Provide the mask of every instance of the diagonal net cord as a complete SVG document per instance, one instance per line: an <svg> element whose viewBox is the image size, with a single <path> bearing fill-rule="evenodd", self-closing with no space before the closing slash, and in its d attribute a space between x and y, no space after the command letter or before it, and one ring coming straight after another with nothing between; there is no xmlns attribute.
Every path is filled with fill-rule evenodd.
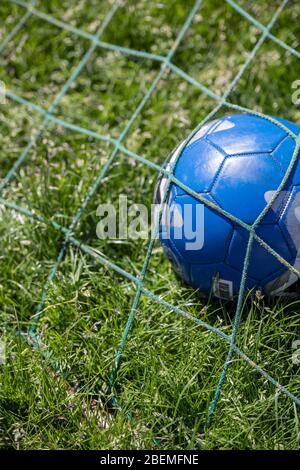
<svg viewBox="0 0 300 470"><path fill-rule="evenodd" d="M268 38L270 39L277 44L282 48L286 50L296 57L300 59L300 52L298 51L294 48L290 46L283 41L279 39L267 30L268 28L266 27L258 21L244 9L233 0L224 0L232 7L243 17L249 22L259 29L263 32L266 32Z"/></svg>
<svg viewBox="0 0 300 470"><path fill-rule="evenodd" d="M31 4L27 4L27 11L17 24L15 26L12 30L0 44L0 55L3 52L9 43L14 37L25 25L28 20L33 14L34 5L35 5L37 0L32 0Z"/></svg>
<svg viewBox="0 0 300 470"><path fill-rule="evenodd" d="M275 200L283 189L297 161L300 145L300 140L298 139L296 143L295 150L287 170L279 186L269 202L261 212L248 231L249 232L249 236L246 253L244 261L243 270L239 292L238 301L234 320L233 329L230 346L220 377L214 396L209 408L208 417L208 424L210 424L218 402L226 377L227 371L233 355L242 311L242 303L244 296L247 273L253 245L255 230L273 204Z"/></svg>
<svg viewBox="0 0 300 470"><path fill-rule="evenodd" d="M166 59L162 56L144 51L139 51L134 49L104 42L96 38L95 36L55 18L51 15L42 12L35 8L31 8L32 14L50 23L86 39L96 42L97 46L101 47L105 49L117 51L129 55L146 58L157 61L162 62ZM300 52L272 34L269 29L258 21L245 10L241 7L233 0L224 0L244 18L250 23L267 35L270 40L289 52L296 57L300 59ZM184 72L171 62L170 68L176 73L183 77ZM12 2L25 8L28 8L28 4L22 0L6 0ZM189 80L192 77L186 76L185 78Z"/></svg>
<svg viewBox="0 0 300 470"><path fill-rule="evenodd" d="M118 144L116 139L105 136L57 118L51 115L49 115L50 120L74 132L88 136L104 142L108 142L116 145L121 152L131 159L144 165L169 177L169 172L162 167L131 151L121 144ZM170 175L172 182L181 188L186 192L203 203L230 220L236 223L247 230L249 230L250 226L235 217L215 204L205 199L199 194L194 191L175 177ZM255 233L254 236L255 240L264 248L270 252L273 256L290 270L300 277L299 271L295 268L259 237ZM268 120L284 130L292 138L297 142L297 136L283 125L281 123L270 117L249 109L234 105L234 109L241 111L248 112ZM25 105L47 116L47 111L28 101L18 97L11 92L6 92L6 96L13 99L17 102ZM0 197L1 200L4 205L10 204L8 201ZM213 114L211 113L202 121L201 125ZM58 224L57 223L55 227L59 227L63 230L67 230L63 227ZM223 105L227 105L225 101Z"/></svg>
<svg viewBox="0 0 300 470"><path fill-rule="evenodd" d="M98 46L107 49L117 51L124 54L162 62L166 61L166 57L149 53L144 51L140 51L101 41L94 35L88 33L53 17L34 8L31 8L31 13L61 28L90 40ZM293 137L292 133L280 123L270 117L242 106L236 105L225 100L204 85L171 62L167 65L172 71L204 93L213 99L221 102L230 109L256 114L258 116L266 118L278 125ZM298 51L277 38L269 32L269 26L265 27L240 7L232 0L224 0L242 14L244 18L255 25L259 29L272 41L277 43L282 47L297 57L300 56ZM48 115L50 120L67 128L101 140L100 134L73 124L67 122L61 119L56 118L51 114ZM10 91L6 93L8 97L41 113L47 116L47 111L43 110L42 108ZM25 8L29 8L28 4L22 0L6 0L22 6ZM109 140L108 136L105 140Z"/></svg>
<svg viewBox="0 0 300 470"><path fill-rule="evenodd" d="M75 246L96 259L102 264L109 267L118 273L139 285L141 281L136 278L105 258L99 255L94 249L83 244L70 236L70 242ZM167 303L162 299L146 289L142 287L142 292L148 297L160 304L164 305L172 310L177 314L194 321L197 325L201 325L210 331L215 333L219 336L226 340L226 335L221 331L192 317L189 313L177 308L171 304ZM299 405L300 401L290 392L277 381L264 371L248 357L243 353L234 345L234 351L258 372L275 386L283 393L290 397L295 403ZM42 217L13 203L10 203L4 199L0 198L1 203L7 207L31 218L51 226L60 231L66 235L69 231L57 223L52 221L48 221ZM273 250L254 233L254 238L278 260L299 277L300 273ZM232 216L216 206L216 210L247 229L247 225ZM197 198L197 193L193 194L190 190L177 179L169 175L173 183L181 187L187 192ZM61 372L55 361L51 365L55 371ZM51 359L51 353L47 352L43 354L46 358ZM299 149L300 141L298 141L298 149L295 149L295 157ZM205 204L206 200L201 201ZM163 168L161 171L166 172Z"/></svg>
<svg viewBox="0 0 300 470"><path fill-rule="evenodd" d="M117 144L96 179L87 192L87 193L81 206L73 217L69 230L69 235L73 232L81 218L88 204L102 183L115 159L119 151L118 147L126 137L131 127L151 97L161 79L168 68L168 65L185 35L195 16L201 5L203 0L197 0L195 3L182 27L157 75L141 101L135 110L127 124L117 140ZM36 331L37 323L41 315L45 300L51 283L55 277L66 252L68 244L68 236L67 234L56 261L48 276L42 292L42 297L32 321L29 332L32 339L38 344L37 339L35 335Z"/></svg>
<svg viewBox="0 0 300 470"><path fill-rule="evenodd" d="M162 172L170 177L173 183L177 185L197 199L211 207L229 219L235 222L249 231L250 226L241 221L230 214L204 199L196 193L191 190L173 176L161 168ZM71 237L69 241L84 252L96 258L101 263L109 267L129 279L134 281L134 277L105 258L100 256L91 248L84 245L77 240ZM295 396L262 369L243 353L234 346L234 350L250 365L259 373L266 378L283 393L290 397L294 403L299 404L300 402ZM5 200L1 197L1 202L7 207L23 214L52 226L63 233L67 234L67 229L52 221L47 221L40 216ZM144 288L141 289L145 295L163 305L167 306L177 314L190 319L194 318L190 314L179 309L166 302ZM298 276L300 276L300 273L262 240L254 232L253 237L279 261ZM208 326L197 319L194 319L195 323L203 326L209 330L214 332L225 339L224 333L213 327ZM293 158L297 156L300 145L300 140L298 139ZM141 157L133 154L132 157L141 162ZM56 364L52 363L53 370L58 370ZM44 356L51 359L51 354L45 353ZM160 171L160 168L155 165L155 170ZM140 280L136 282L139 284Z"/></svg>
<svg viewBox="0 0 300 470"><path fill-rule="evenodd" d="M31 11L34 15L50 23L67 31L89 40L94 43L99 47L107 50L116 51L123 54L135 57L142 58L163 63L167 60L167 57L160 55L125 47L102 41L95 36L55 18L32 7ZM168 67L170 69L176 74L188 82L192 83L199 89L214 99L219 99L220 97L204 85L187 74L180 68L176 66L173 62L169 62ZM27 8L28 6L23 0L6 0Z"/></svg>
<svg viewBox="0 0 300 470"><path fill-rule="evenodd" d="M93 43L83 57L69 78L55 98L52 104L51 104L43 121L36 133L34 138L29 142L20 156L6 176L0 184L0 195L9 182L15 177L16 173L27 157L31 150L42 135L43 132L47 127L50 121L49 115L53 114L60 103L62 99L76 80L83 69L90 59L97 45ZM96 35L97 38L104 32L119 6L119 0L116 0L104 19L104 20Z"/></svg>
<svg viewBox="0 0 300 470"><path fill-rule="evenodd" d="M49 287L56 275L60 265L65 255L68 245L68 233L55 263L49 274L42 292L41 300L37 308L32 320L29 331L30 338L37 347L39 341L36 332L37 324L42 312L43 306L48 293ZM120 142L125 138L133 122L151 96L163 74L168 63L171 59L187 29L186 25L190 24L195 15L195 11L192 11L177 38L167 57L167 61L163 64L159 73L152 85L125 128L117 142ZM69 235L73 232L91 198L95 194L107 173L112 163L118 152L118 148L115 148L103 169L95 182L89 190L83 204L74 216L69 231ZM111 375L109 389L111 392L111 387L114 379L115 373L118 368L121 357L122 351L131 328L136 309L141 293L139 288L134 301L125 329L122 342L118 350L117 355ZM224 97L227 97L246 69L255 56L256 52L265 38L265 32L251 53L248 57L244 65L238 73ZM147 252L147 261L144 265L141 276L142 280L145 276L148 264L150 259L153 246ZM219 110L220 106L217 107L212 114L213 115ZM273 20L274 22L277 16L275 13ZM199 7L195 3L195 9ZM208 115L207 120L211 117Z"/></svg>
<svg viewBox="0 0 300 470"><path fill-rule="evenodd" d="M195 317L186 311L166 301L144 287L140 288L144 295L158 304L163 306L171 310L177 315L195 323L196 325L205 329L230 344L232 338L219 329ZM140 279L126 271L104 256L100 254L93 248L70 236L69 241L72 245L94 259L102 265L112 270L137 285L140 285ZM235 345L233 345L234 352L262 376L275 386L279 391L287 396L296 404L300 407L300 400L285 387L278 382ZM51 226L65 235L68 233L67 229L54 221L48 220L25 208L9 202L2 198L0 198L1 203L10 210L15 211L37 222ZM45 358L51 359L51 353L44 353ZM55 362L50 365L56 370L57 368Z"/></svg>
<svg viewBox="0 0 300 470"><path fill-rule="evenodd" d="M295 151L286 173L275 193L256 220L250 229L248 229L249 237L244 261L242 274L238 297L237 305L233 323L233 328L230 347L221 373L218 384L208 411L208 415L207 424L210 425L225 381L228 368L234 352L234 346L236 341L239 327L242 310L242 304L245 292L245 287L250 259L254 240L253 232L259 223L275 201L285 184L296 162L298 150L296 145ZM263 29L263 33L259 41L248 58L251 56L254 58L258 49L265 40L278 17L287 3L287 1L283 1L266 28ZM236 83L236 81L234 80L225 97L226 98L230 94Z"/></svg>
<svg viewBox="0 0 300 470"><path fill-rule="evenodd" d="M142 156L130 150L116 139L106 135L100 134L91 130L69 122L63 119L54 116L38 105L29 101L9 90L5 90L5 96L10 99L35 111L45 116L48 116L50 121L71 131L100 141L110 143L115 146L128 157L149 167L157 171L166 171L162 167ZM212 92L204 93L214 98L218 102L222 102L227 109L251 114L260 117L269 121L286 132L291 138L295 140L297 139L297 135L295 134L283 124L271 116L269 116L255 110L231 103ZM201 89L201 84L196 80L191 78L191 83L195 85L196 88ZM214 115L214 110L213 110L198 127L209 118ZM216 205L212 205L211 207L218 210ZM231 218L231 214L227 213L227 217ZM186 185L186 191L190 191Z"/></svg>
<svg viewBox="0 0 300 470"><path fill-rule="evenodd" d="M129 334L131 330L141 295L147 271L162 215L163 211L163 204L167 201L171 183L171 179L169 178L166 190L159 213L157 224L154 231L154 235L149 244L143 267L140 276L140 280L135 298L132 305L122 337L116 356L110 378L108 392L112 394L112 390L124 348ZM222 386L225 380L227 368L232 355L238 328L243 302L248 265L254 238L252 229L247 228L250 233L243 270L233 330L230 347L216 392L212 404L209 409L208 418L209 423L214 412ZM223 95L224 100L228 97L257 53L258 50L267 36L267 32L271 29L280 14L288 1L284 0L273 16L266 29L244 63L240 70ZM265 208L265 212L267 212L283 187L290 172L296 160L297 155L295 151L294 158L289 166L290 170L285 177L273 198ZM188 138L188 142L198 130L200 128L217 113L222 106L222 101L215 108L194 130ZM172 176L177 162L180 157L181 151L178 155L171 170ZM116 399L112 396L112 400L115 405L117 404Z"/></svg>
<svg viewBox="0 0 300 470"><path fill-rule="evenodd" d="M125 47L105 42L101 40L96 36L56 18L49 14L43 12L35 8L31 8L31 13L37 17L64 30L74 34L78 36L89 40L93 43L95 43L98 47L109 50L123 53L127 55L132 55L136 57L141 57L160 62L165 62L165 57L160 55L148 52L143 51L139 51L128 47ZM28 4L22 0L6 0L12 2L25 8L28 9Z"/></svg>
<svg viewBox="0 0 300 470"><path fill-rule="evenodd" d="M170 178L171 182L179 187L188 194L190 195L226 218L248 231L251 232L251 226L231 214L207 199L204 199L202 195L197 193L179 180L172 174L164 168L149 162L149 167L160 173L160 172ZM30 216L31 218L36 219L53 227L58 230L71 240L74 240L70 233L69 229L53 221L49 221L44 217L33 212L31 212L27 209L5 199L0 196L0 203L9 208L21 213L24 211L24 215ZM300 271L293 266L254 232L253 235L254 239L277 260L293 273L300 277ZM296 158L300 147L300 138L295 138L297 144L293 154L293 158ZM136 161L141 162L143 158L133 153L129 155Z"/></svg>
<svg viewBox="0 0 300 470"><path fill-rule="evenodd" d="M50 121L67 129L73 132L81 134L104 142L108 142L116 146L124 153L128 156L136 159L144 163L149 166L156 167L158 166L144 157L133 152L120 143L114 138L83 127L57 117L50 113L45 109L10 90L6 89L4 94L9 99L27 107L30 109L48 117ZM296 139L297 135L295 134L282 123L275 118L250 108L233 103L227 100L208 89L204 85L194 78L185 73L184 71L178 68L183 79L205 94L224 106L230 110L238 111L244 113L248 113L268 120L286 132L291 138ZM170 63L170 68L172 69L172 63ZM214 113L212 112L207 116L210 116Z"/></svg>
<svg viewBox="0 0 300 470"><path fill-rule="evenodd" d="M234 345L233 349L246 361L284 393L286 393L295 403L299 404L299 400L264 371L246 356ZM224 100L222 100L224 105L232 109L236 109L240 111L247 111L265 118L268 119L281 127L296 140L297 145L293 157L295 160L299 149L299 139L292 133L272 118L242 107L228 103ZM127 274L127 277L131 276L120 268L115 265L104 258L105 262L90 248L83 245L78 241L70 237L70 242L92 256L97 258L100 262L107 265L111 265L110 267L123 275ZM55 120L58 122L76 132L80 132L89 135L95 134L95 137L101 140L109 141L109 138L78 127L60 120ZM292 271L293 271L298 275L300 274L292 267L263 241L259 239L255 232L252 232L254 238L266 249L281 262L287 266ZM142 162L155 169L160 169L157 165L153 164L142 157L135 154L119 144L117 147L130 157ZM206 200L203 200L202 202L227 216L231 220L235 221L243 226L250 232L251 228L237 219L235 219L232 215L219 210L219 208L213 204L208 204ZM201 201L201 197L190 190L186 186L179 182L170 173L169 177L171 181L180 186L192 195ZM206 92L205 87L201 88L201 84L187 75L184 71L180 71L186 80ZM165 304L165 301L156 296L143 287L142 292L149 297L152 298L160 303ZM183 314L188 318L193 319L188 313L168 304L169 307L178 314ZM2 200L8 208L10 207L23 213L25 210L15 205L11 204L6 201ZM57 224L50 222L53 226L55 225L57 229L61 229L66 235L70 235L67 230ZM32 107L38 108L30 102L23 103ZM219 331L220 336L224 337L224 333L216 329L214 332ZM22 101L22 99L14 95L13 99ZM53 116L49 114L49 120L54 120ZM40 108L37 111L48 114ZM215 100L220 101L220 97L216 97ZM36 216L30 213L32 218L36 218ZM136 284L140 286L140 278ZM195 319L197 324L199 324L199 320ZM212 91L210 95L215 95ZM209 328L212 332L213 327ZM164 172L164 168L160 171ZM268 204L271 205L272 201ZM276 194L274 198L275 201Z"/></svg>
<svg viewBox="0 0 300 470"><path fill-rule="evenodd" d="M95 35L90 34L63 21L59 20L48 14L42 12L32 7L31 11L34 15L50 23L67 31L89 40L101 48L113 51L116 51L122 54L151 60L161 62L166 62L166 57L160 55L121 46L99 40ZM214 99L220 99L219 95L218 95L196 80L187 74L180 68L171 62L167 65L172 71L185 80L195 85L199 89ZM23 0L6 0L27 8L28 6ZM53 117L51 114L50 119Z"/></svg>

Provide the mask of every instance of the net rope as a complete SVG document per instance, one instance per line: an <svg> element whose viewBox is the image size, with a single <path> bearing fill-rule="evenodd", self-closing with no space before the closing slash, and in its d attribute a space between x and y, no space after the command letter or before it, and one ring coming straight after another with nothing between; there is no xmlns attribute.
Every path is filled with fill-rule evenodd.
<svg viewBox="0 0 300 470"><path fill-rule="evenodd" d="M299 52L272 34L271 30L289 0L283 0L268 24L264 26L233 0L223 0L251 24L261 31L261 35L236 75L221 97L171 62L173 57L203 4L204 0L196 0L168 53L164 56L101 41L101 36L112 20L121 4L119 0L114 2L95 34L90 34L36 8L37 1L26 2L22 0L5 0L25 8L25 13L0 45L0 55L17 33L24 28L30 17L35 16L64 30L90 41L90 46L47 110L8 89L4 92L8 99L37 112L43 117L42 123L21 154L6 175L0 184L0 203L8 209L19 213L35 221L52 227L63 235L64 239L57 257L43 287L40 301L32 318L27 334L19 333L32 347L40 351L50 362L53 368L67 379L67 371L63 370L49 349L41 348L41 341L38 330L38 323L42 315L49 288L55 280L57 273L70 245L74 246L103 265L131 281L136 287L136 292L116 354L108 385L108 394L113 407L117 407L118 403L114 395L114 390L122 354L131 331L141 297L144 296L210 332L225 341L228 345L227 355L208 412L207 424L210 424L214 415L232 358L236 354L296 404L300 406L300 400L241 350L236 344L242 310L249 263L254 241L258 243L283 265L300 277L300 272L257 235L256 228L275 201L293 170L300 148L300 136L295 134L274 118L231 102L229 97L249 66L255 58L259 49L267 38L299 59ZM226 334L221 330L193 316L189 312L170 303L146 288L144 284L156 237L152 237L148 245L143 265L139 275L135 276L75 237L74 232L88 205L100 188L119 152L159 173L165 174L168 179L167 187L153 234L157 234L163 211L163 204L167 199L171 185L175 184L192 196L233 222L247 230L249 236L231 335ZM204 124L210 120L223 108L252 114L272 122L285 131L295 142L295 148L288 168L279 186L253 224L249 225L192 190L174 176L174 171L181 152L177 156L176 160L169 170L128 149L123 143L134 123L155 91L160 81L169 70L216 102L214 109L204 118L190 134L187 139L188 142ZM25 162L34 146L42 136L49 123L53 123L71 131L113 145L113 150L99 173L88 189L79 208L75 213L68 228L33 211L29 208L18 205L2 196L4 190L16 176L20 168ZM94 54L97 48L116 51L122 54L154 61L161 63L160 69L118 138L114 138L74 124L67 120L58 118L54 114L61 101Z"/></svg>

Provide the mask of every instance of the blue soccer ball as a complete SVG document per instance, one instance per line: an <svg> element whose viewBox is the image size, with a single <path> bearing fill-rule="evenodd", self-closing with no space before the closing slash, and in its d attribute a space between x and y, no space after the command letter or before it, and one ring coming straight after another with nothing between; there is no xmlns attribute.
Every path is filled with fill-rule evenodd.
<svg viewBox="0 0 300 470"><path fill-rule="evenodd" d="M247 224L252 225L279 186L291 161L295 147L295 141L281 127L266 119L255 115L237 114L209 122L196 133L191 140L181 143L166 162L167 169L174 165L174 176L190 189ZM231 300L238 294L249 235L247 230L197 199L175 184L171 184L159 229L159 236L165 252L175 269L186 282L205 294ZM256 234L282 257L299 270L300 266L300 166L298 159L288 181L269 210L256 228ZM258 289L268 295L279 295L297 280L297 276L293 273L256 241L254 241L246 283L246 289ZM164 201L168 178L161 174L155 191L155 203ZM286 120L276 119L296 134L300 134L300 127Z"/></svg>

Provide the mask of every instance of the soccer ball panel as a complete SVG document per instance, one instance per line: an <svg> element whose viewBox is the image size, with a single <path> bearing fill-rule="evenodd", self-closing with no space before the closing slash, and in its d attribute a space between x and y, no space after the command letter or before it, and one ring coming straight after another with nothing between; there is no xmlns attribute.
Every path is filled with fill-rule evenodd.
<svg viewBox="0 0 300 470"><path fill-rule="evenodd" d="M235 157L228 157L225 161L211 191L212 196L217 200L221 207L243 221L250 224L254 222L266 205L266 199L269 192L277 189L283 179L283 174L278 167L269 154L260 154Z"/></svg>
<svg viewBox="0 0 300 470"><path fill-rule="evenodd" d="M272 224L276 223L279 219L289 199L291 192L291 186L289 186L288 189L283 190L278 193L275 200L274 200L266 214L259 225ZM270 203L276 194L276 190L272 190L265 192L264 197L266 204Z"/></svg>
<svg viewBox="0 0 300 470"><path fill-rule="evenodd" d="M193 137L189 140L187 144L187 148L195 142L202 138L206 136L208 132L212 130L214 126L218 124L219 120L214 120L209 122L200 128Z"/></svg>
<svg viewBox="0 0 300 470"><path fill-rule="evenodd" d="M285 131L271 122L257 116L243 114L245 115L234 115L220 121L219 125L214 128L211 133L208 134L207 139L230 155L245 153L270 152L275 148L286 135Z"/></svg>
<svg viewBox="0 0 300 470"><path fill-rule="evenodd" d="M265 119L251 115L236 115L223 118L211 123L198 131L190 142L183 142L174 173L176 178L205 198L245 222L251 225L270 202L276 194L292 158L295 142L288 134L277 125ZM211 293L220 298L229 299L238 294L242 275L249 233L238 224L223 216L215 209L203 205L197 198L193 197L176 185L172 183L167 204L172 213L167 223L163 222L160 228L160 235L169 234L169 240L162 240L163 245L176 270L187 283L197 288L207 295ZM256 229L258 235L283 258L300 271L300 165L297 159L295 167L285 185ZM262 289L263 293L280 293L298 278L258 243L254 241L247 274L246 288ZM199 236L203 231L203 238L195 249L187 248L190 233ZM280 120L286 127L299 134L300 128L292 123ZM203 207L203 219L198 220L194 217L199 208ZM183 217L185 206L190 206L190 220ZM167 183L166 177L166 183L161 186L160 197L164 193ZM184 229L190 226L190 230L187 234Z"/></svg>
<svg viewBox="0 0 300 470"><path fill-rule="evenodd" d="M274 119L275 119L281 123L292 132L296 135L299 135L300 133L300 126L292 122L285 119L280 118L278 117L274 117Z"/></svg>
<svg viewBox="0 0 300 470"><path fill-rule="evenodd" d="M189 145L184 149L180 158L176 166L175 173L176 178L196 192L207 192L211 187L215 177L224 159L224 155L217 150L206 141L204 139L200 139ZM180 188L178 188L178 194L183 194L186 192Z"/></svg>
<svg viewBox="0 0 300 470"><path fill-rule="evenodd" d="M296 145L294 140L290 137L286 137L276 148L273 152L272 155L274 159L278 164L280 167L282 172L285 173L287 170L291 161L293 154L295 146Z"/></svg>
<svg viewBox="0 0 300 470"><path fill-rule="evenodd" d="M188 262L182 257L174 245L171 239L164 239L161 232L160 237L164 252L168 259L171 263L175 271L186 283L190 283L190 266Z"/></svg>
<svg viewBox="0 0 300 470"><path fill-rule="evenodd" d="M212 263L224 260L226 252L226 248L229 244L233 228L231 222L211 208L203 204L198 200L190 196L176 196L175 203L177 208L183 218L184 224L184 230L179 231L178 223L175 223L174 216L171 217L170 235L173 244L185 260L191 263ZM202 195L208 200L215 202L209 195ZM199 244L201 236L203 236L203 246L199 247ZM197 232L197 240L192 236ZM199 211L202 205L203 214Z"/></svg>
<svg viewBox="0 0 300 470"><path fill-rule="evenodd" d="M281 269L282 265L278 260L263 247L258 242L254 241L252 247L248 268L249 276L259 281L258 284L273 273ZM249 236L249 232L241 227L237 227L234 232L228 251L226 259L226 263L238 270L242 270L245 258ZM288 261L291 259L291 254L283 237L279 228L276 224L260 226L257 231L258 236L271 246L278 254Z"/></svg>

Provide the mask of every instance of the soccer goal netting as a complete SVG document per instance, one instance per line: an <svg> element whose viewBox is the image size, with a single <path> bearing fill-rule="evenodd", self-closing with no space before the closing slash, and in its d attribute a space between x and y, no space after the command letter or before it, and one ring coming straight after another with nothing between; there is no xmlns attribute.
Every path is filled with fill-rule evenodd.
<svg viewBox="0 0 300 470"><path fill-rule="evenodd" d="M265 26L234 0L226 0L227 6L235 11L250 27L259 31L259 36L233 78L221 93L214 92L211 86L202 83L175 63L173 59L195 21L200 14L205 0L196 0L178 30L177 36L166 53L160 54L158 50L146 51L103 41L103 36L106 30L114 21L115 16L124 3L117 0L110 3L110 7L96 31L88 32L75 25L73 21L68 21L68 14L62 20L43 10L37 1L7 0L7 4L16 5L23 11L23 15L12 26L0 44L0 54L4 54L13 39L21 31L25 31L31 18L36 18L46 25L52 25L70 34L74 41L83 40L90 45L81 56L76 55L77 63L53 100L46 106L40 105L33 97L29 99L3 82L1 90L2 98L6 100L5 106L21 105L41 116L41 123L33 135L28 135L26 145L0 183L1 203L6 209L54 229L59 235L60 244L57 258L51 267L27 333L21 333L33 348L38 349L43 341L39 327L39 323L44 314L44 306L51 286L57 282L57 274L70 247L74 247L90 257L96 262L130 281L135 287L135 293L126 324L116 352L114 364L110 376L107 393L113 406L117 407L115 388L118 370L127 341L134 330L133 325L142 297L148 298L155 309L158 304L209 332L227 344L227 354L208 412L208 424L212 419L233 358L237 356L244 361L282 393L291 399L296 405L300 405L300 399L261 366L250 358L237 344L237 339L245 295L245 285L253 244L257 242L291 272L300 277L300 272L264 241L257 233L257 227L284 187L294 167L300 149L300 138L275 118L233 102L231 96L248 69L255 60L260 49L266 40L277 45L282 50L299 60L300 54L296 49L271 32L287 4L287 0L281 2ZM140 273L133 274L113 260L105 256L74 235L76 229L89 208L91 202L101 190L121 152L134 165L141 165L167 177L168 183L163 203L167 200L172 183L248 232L248 241L242 276L234 314L232 330L229 334L193 315L180 306L173 304L146 287L145 281L155 244L155 236L150 240ZM220 113L229 111L254 114L274 123L295 140L294 153L284 177L262 212L253 224L247 224L197 193L174 176L175 161L172 168L167 168L127 147L126 139L155 92L167 81L170 73L181 79L185 86L193 88L213 102L214 106L186 138L190 140L201 127ZM22 174L22 168L26 166L37 143L42 140L48 126L53 124L66 129L75 136L81 135L99 142L107 143L112 150L96 175L90 170L90 182L87 186L79 208L75 211L68 226L9 198L7 190L18 174ZM147 61L153 65L151 80L144 88L142 97L118 135L110 135L97 131L97 118L90 118L94 126L79 125L69 117L63 119L57 112L63 105L65 96L75 85L85 68L95 61L100 50L111 52L132 58L137 65L141 61ZM52 353L43 347L43 353L58 371L62 372ZM90 18L91 23L97 23L97 10L95 6L94 18ZM105 102L100 112L106 113ZM156 231L162 216L161 208ZM86 160L83 165L89 166ZM120 173L119 178L126 176Z"/></svg>

